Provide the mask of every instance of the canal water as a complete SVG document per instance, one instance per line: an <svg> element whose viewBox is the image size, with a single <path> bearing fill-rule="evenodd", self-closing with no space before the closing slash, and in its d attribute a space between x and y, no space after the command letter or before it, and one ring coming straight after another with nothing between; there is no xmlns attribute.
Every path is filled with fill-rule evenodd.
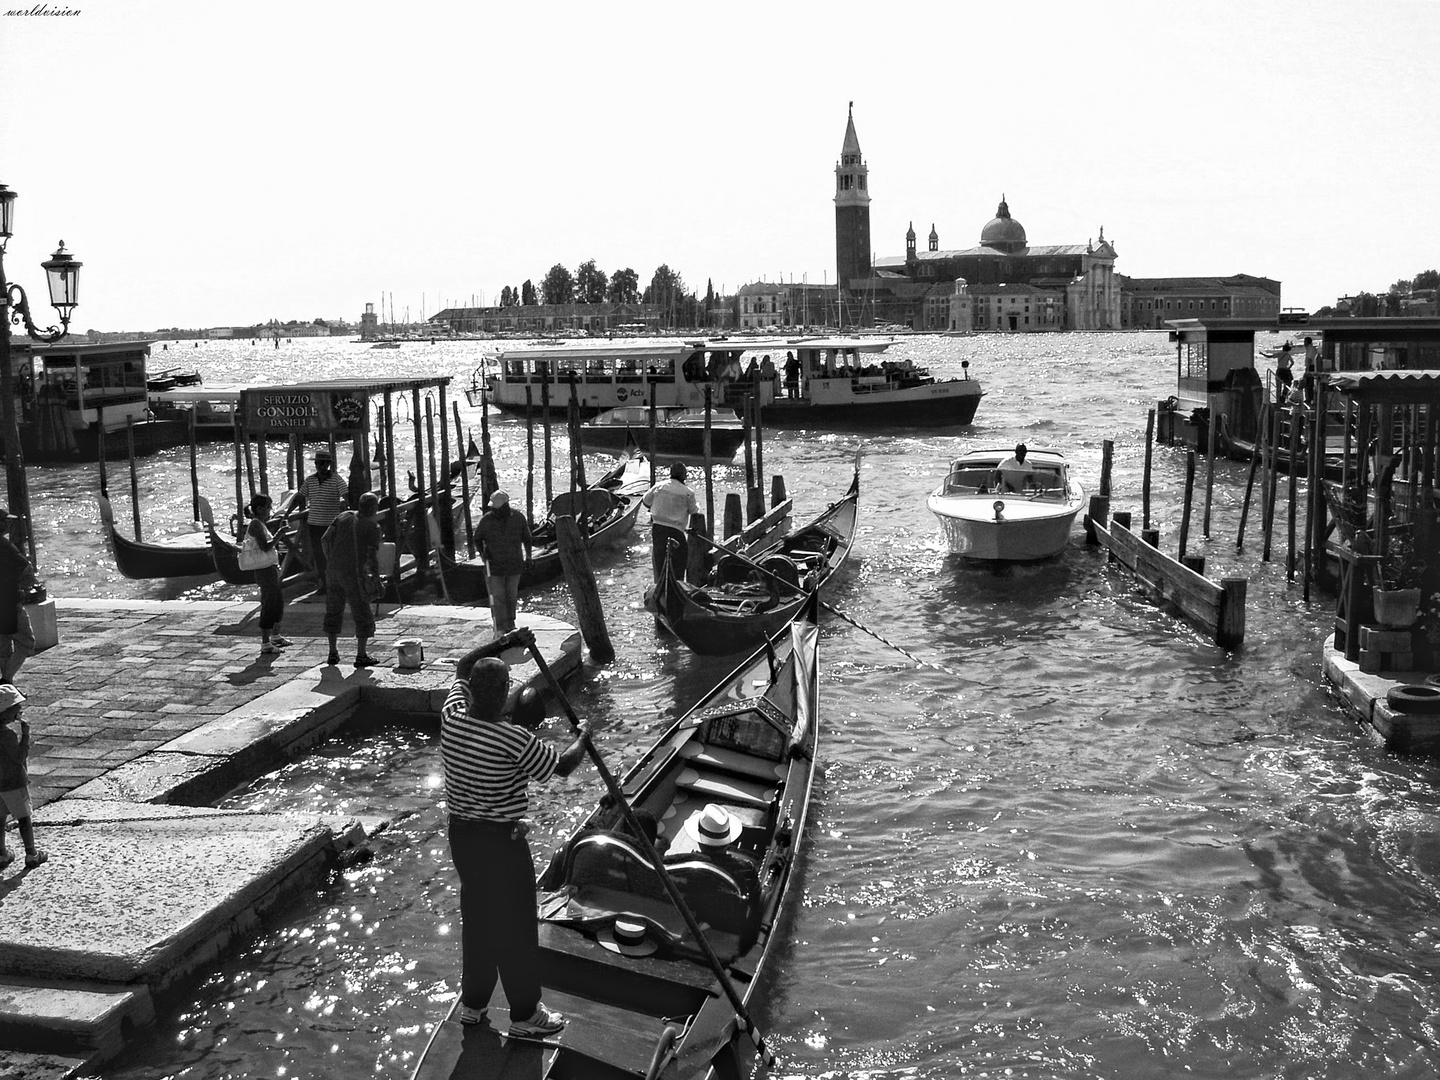
<svg viewBox="0 0 1440 1080"><path fill-rule="evenodd" d="M766 470L783 472L803 520L843 491L856 449L864 450L860 533L849 565L827 589L821 648L824 718L813 823L777 976L756 1015L781 1056L775 1076L832 1080L971 1077L1433 1077L1440 1069L1436 856L1440 795L1433 763L1386 755L1344 716L1323 681L1319 652L1334 606L1285 579L1283 537L1265 563L1253 511L1244 549L1235 546L1246 468L1219 467L1208 540L1198 500L1189 549L1209 557L1210 575L1248 578L1246 642L1230 653L1137 595L1129 578L1076 536L1058 561L996 571L947 557L923 501L954 455L973 446L1054 446L1069 454L1088 490L1097 485L1103 440L1115 440L1114 506L1139 512L1146 410L1173 391L1174 355L1163 334L904 338L891 353L957 376L963 359L987 390L974 426L954 432L769 432ZM447 855L435 730L361 729L233 798L229 805L320 810L390 818L373 857L281 910L164 1010L152 1034L103 1074L112 1078L405 1077L455 992L459 967L456 880ZM644 525L598 572L618 658L606 668L587 667L572 691L608 759L619 768L725 672L725 662L694 657L660 634L638 603L650 566ZM296 341L277 349L227 342L156 352L156 366L194 361L212 383L258 371L275 381L320 375L449 372L463 385L479 361L480 343L413 345L388 353L337 341ZM37 469L35 497L44 570L57 595L174 595L178 587L120 580L105 566L87 499L95 469ZM183 451L146 460L139 469L147 530L161 533L189 515L188 460ZM532 799L539 859L601 792L587 767ZM1186 465L1181 449L1156 449L1153 522L1174 552ZM495 425L501 482L523 491L524 429L508 419ZM202 485L218 505L233 491L231 451L214 446L204 453ZM569 618L563 586L526 596L524 609ZM733 468L719 477L719 492L739 490ZM224 586L191 586L185 595L223 595Z"/></svg>

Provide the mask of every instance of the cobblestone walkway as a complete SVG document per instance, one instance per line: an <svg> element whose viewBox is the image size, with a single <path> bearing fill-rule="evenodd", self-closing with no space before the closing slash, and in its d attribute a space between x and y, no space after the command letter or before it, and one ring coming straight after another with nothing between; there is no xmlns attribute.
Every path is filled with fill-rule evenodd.
<svg viewBox="0 0 1440 1080"><path fill-rule="evenodd" d="M299 602L287 606L281 629L295 644L275 655L261 655L255 602L187 601L108 601L56 600L60 644L27 660L15 681L28 700L25 715L31 724L30 790L37 807L270 691L325 661L329 645L321 629L323 604ZM491 635L488 608L382 607L369 651L389 667L395 662L395 641L410 637L424 640L427 660L458 656ZM355 640L341 636L342 675L351 674Z"/></svg>

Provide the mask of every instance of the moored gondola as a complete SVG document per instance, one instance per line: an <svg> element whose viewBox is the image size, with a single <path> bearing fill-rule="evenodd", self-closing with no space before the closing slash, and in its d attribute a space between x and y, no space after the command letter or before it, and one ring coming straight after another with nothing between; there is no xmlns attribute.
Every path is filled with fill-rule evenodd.
<svg viewBox="0 0 1440 1080"><path fill-rule="evenodd" d="M818 741L818 636L812 603L807 616L768 640L663 734L617 783L630 809L654 815L663 867L657 869L645 843L626 831L618 803L605 798L559 850L538 883L540 963L544 1002L569 1019L564 1030L540 1043L508 1037L501 992L491 1001L487 1023L463 1026L454 1012L438 1026L414 1074L414 1080L540 1080L632 1078L748 1077L758 1054L749 1016L777 954L778 923L796 883L796 858L804 837ZM737 822L740 832L721 860L698 853L687 824L714 804ZM689 911L687 919L674 900L677 895Z"/></svg>
<svg viewBox="0 0 1440 1080"><path fill-rule="evenodd" d="M645 605L658 621L694 651L706 655L729 655L749 648L793 619L810 597L844 564L853 543L858 516L859 462L847 493L806 525L790 533L778 546L763 554L742 552L720 555L704 584L692 584L681 579L684 568L674 566L667 555L659 581L645 592Z"/></svg>
<svg viewBox="0 0 1440 1080"><path fill-rule="evenodd" d="M648 459L633 451L593 486L573 493L564 492L554 498L546 520L532 527L534 542L531 559L521 576L520 588L525 589L558 579L563 571L554 520L562 515L574 516L581 528L588 550L595 551L612 548L632 532L640 508L641 499L648 487ZM459 603L485 603L488 599L485 569L482 558L454 559L442 552L438 555L452 601Z"/></svg>
<svg viewBox="0 0 1440 1080"><path fill-rule="evenodd" d="M107 496L96 495L102 530L120 573L126 578L143 579L209 576L217 572L205 532L185 534L159 541L144 541L131 539L118 532L114 525L112 509Z"/></svg>

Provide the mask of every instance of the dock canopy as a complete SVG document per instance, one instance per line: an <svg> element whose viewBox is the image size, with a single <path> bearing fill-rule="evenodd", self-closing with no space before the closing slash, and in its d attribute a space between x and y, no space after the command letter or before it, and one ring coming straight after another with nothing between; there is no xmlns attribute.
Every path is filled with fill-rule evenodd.
<svg viewBox="0 0 1440 1080"><path fill-rule="evenodd" d="M1415 405L1440 403L1440 370L1347 371L1332 373L1329 378L1329 385L1331 389L1366 403Z"/></svg>
<svg viewBox="0 0 1440 1080"><path fill-rule="evenodd" d="M250 435L286 436L290 435L347 437L370 432L370 399L393 393L415 392L449 385L451 376L426 376L417 378L385 380L351 378L248 388L240 392L239 414L242 431Z"/></svg>

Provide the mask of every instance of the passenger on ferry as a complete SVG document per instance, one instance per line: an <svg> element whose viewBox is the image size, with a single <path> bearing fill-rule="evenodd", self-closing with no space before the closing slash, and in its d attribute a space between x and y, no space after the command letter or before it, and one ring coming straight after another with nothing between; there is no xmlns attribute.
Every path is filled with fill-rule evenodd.
<svg viewBox="0 0 1440 1080"><path fill-rule="evenodd" d="M797 398L799 394L800 363L793 352L787 352L784 367L784 382L787 395L791 398Z"/></svg>
<svg viewBox="0 0 1440 1080"><path fill-rule="evenodd" d="M1014 455L1001 463L996 471L996 491L1022 492L1026 482L1034 480L1034 472L1026 462L1028 450L1025 444L1021 443L1015 447Z"/></svg>

